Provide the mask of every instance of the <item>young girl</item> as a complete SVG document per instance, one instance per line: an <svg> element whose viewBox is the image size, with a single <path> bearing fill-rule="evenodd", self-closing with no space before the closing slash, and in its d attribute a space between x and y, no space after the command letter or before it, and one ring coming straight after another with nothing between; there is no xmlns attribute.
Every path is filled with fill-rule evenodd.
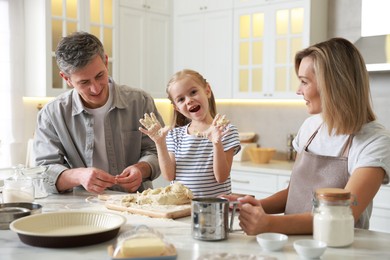
<svg viewBox="0 0 390 260"><path fill-rule="evenodd" d="M237 128L229 123L224 116L216 115L216 106L214 97L209 84L198 72L190 70L184 70L176 73L168 83L166 91L174 107L174 128L166 127L162 128L159 122L155 119L153 114L145 116L140 122L146 129L140 128L141 132L148 135L156 144L160 168L164 178L172 182L179 181L190 189L196 197L211 197L231 193L230 173L233 157L240 149L240 145Z"/></svg>

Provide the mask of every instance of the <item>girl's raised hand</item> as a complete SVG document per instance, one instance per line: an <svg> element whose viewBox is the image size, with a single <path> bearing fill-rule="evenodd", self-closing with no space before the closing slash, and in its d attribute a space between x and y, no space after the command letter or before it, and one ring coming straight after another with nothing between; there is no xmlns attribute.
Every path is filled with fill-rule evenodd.
<svg viewBox="0 0 390 260"><path fill-rule="evenodd" d="M145 113L144 117L139 120L141 124L144 128L140 127L139 130L143 133L147 135L155 142L157 142L161 140L165 140L167 134L170 129L171 128L167 126L163 128L153 112L152 111L149 115Z"/></svg>
<svg viewBox="0 0 390 260"><path fill-rule="evenodd" d="M205 134L208 139L216 145L229 130L227 127L230 121L228 119L227 120L225 115L221 116L220 114L217 114L214 119L210 127L206 130Z"/></svg>

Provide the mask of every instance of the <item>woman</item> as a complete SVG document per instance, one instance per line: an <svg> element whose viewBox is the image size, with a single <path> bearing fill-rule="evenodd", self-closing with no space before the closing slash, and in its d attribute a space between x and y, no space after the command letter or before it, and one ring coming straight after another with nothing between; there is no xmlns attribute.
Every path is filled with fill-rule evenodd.
<svg viewBox="0 0 390 260"><path fill-rule="evenodd" d="M295 57L295 68L300 84L297 94L303 96L309 113L313 115L304 122L293 142L294 147L298 153L297 159L294 165L289 186L285 189L267 198L257 200L248 196L241 199L239 224L248 235L253 235L265 232L278 232L288 234L308 234L313 232L312 199L313 193L317 188L326 187L344 188L352 193L357 201L356 205L351 206L355 222L355 227L368 229L373 199L381 184L389 182L390 164L390 133L376 121L371 105L368 74L362 56L353 44L343 38L336 38L316 44L297 53ZM277 213L286 213L283 215L270 215ZM237 199L231 196L226 196L230 199Z"/></svg>

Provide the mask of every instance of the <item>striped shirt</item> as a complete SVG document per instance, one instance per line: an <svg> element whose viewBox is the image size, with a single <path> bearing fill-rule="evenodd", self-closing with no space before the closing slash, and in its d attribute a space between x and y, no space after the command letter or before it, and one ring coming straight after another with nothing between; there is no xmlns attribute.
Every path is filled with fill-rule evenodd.
<svg viewBox="0 0 390 260"><path fill-rule="evenodd" d="M215 197L222 194L231 194L231 183L230 176L224 183L218 183L215 178L213 168L213 144L206 138L198 137L188 134L188 125L172 129L168 134L166 139L169 152L174 153L176 161L176 177L173 182L179 181L187 187L193 192L194 197ZM234 148L234 155L241 149L237 127L230 124L228 126L229 130L226 135L222 138L222 143L225 151Z"/></svg>

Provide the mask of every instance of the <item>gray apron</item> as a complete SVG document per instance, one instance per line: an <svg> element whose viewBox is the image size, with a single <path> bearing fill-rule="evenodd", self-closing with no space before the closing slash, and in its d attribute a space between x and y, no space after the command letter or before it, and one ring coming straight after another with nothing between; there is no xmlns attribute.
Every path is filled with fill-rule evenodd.
<svg viewBox="0 0 390 260"><path fill-rule="evenodd" d="M353 135L350 135L343 148L339 156L326 156L313 154L308 151L308 147L318 132L319 128L318 128L309 139L304 148L295 161L291 176L288 195L285 210L285 214L294 214L307 212L311 212L313 207L312 201L315 190L319 188L345 188L349 178L348 167L348 156L350 147L353 139ZM362 219L359 220L355 227L363 227Z"/></svg>

